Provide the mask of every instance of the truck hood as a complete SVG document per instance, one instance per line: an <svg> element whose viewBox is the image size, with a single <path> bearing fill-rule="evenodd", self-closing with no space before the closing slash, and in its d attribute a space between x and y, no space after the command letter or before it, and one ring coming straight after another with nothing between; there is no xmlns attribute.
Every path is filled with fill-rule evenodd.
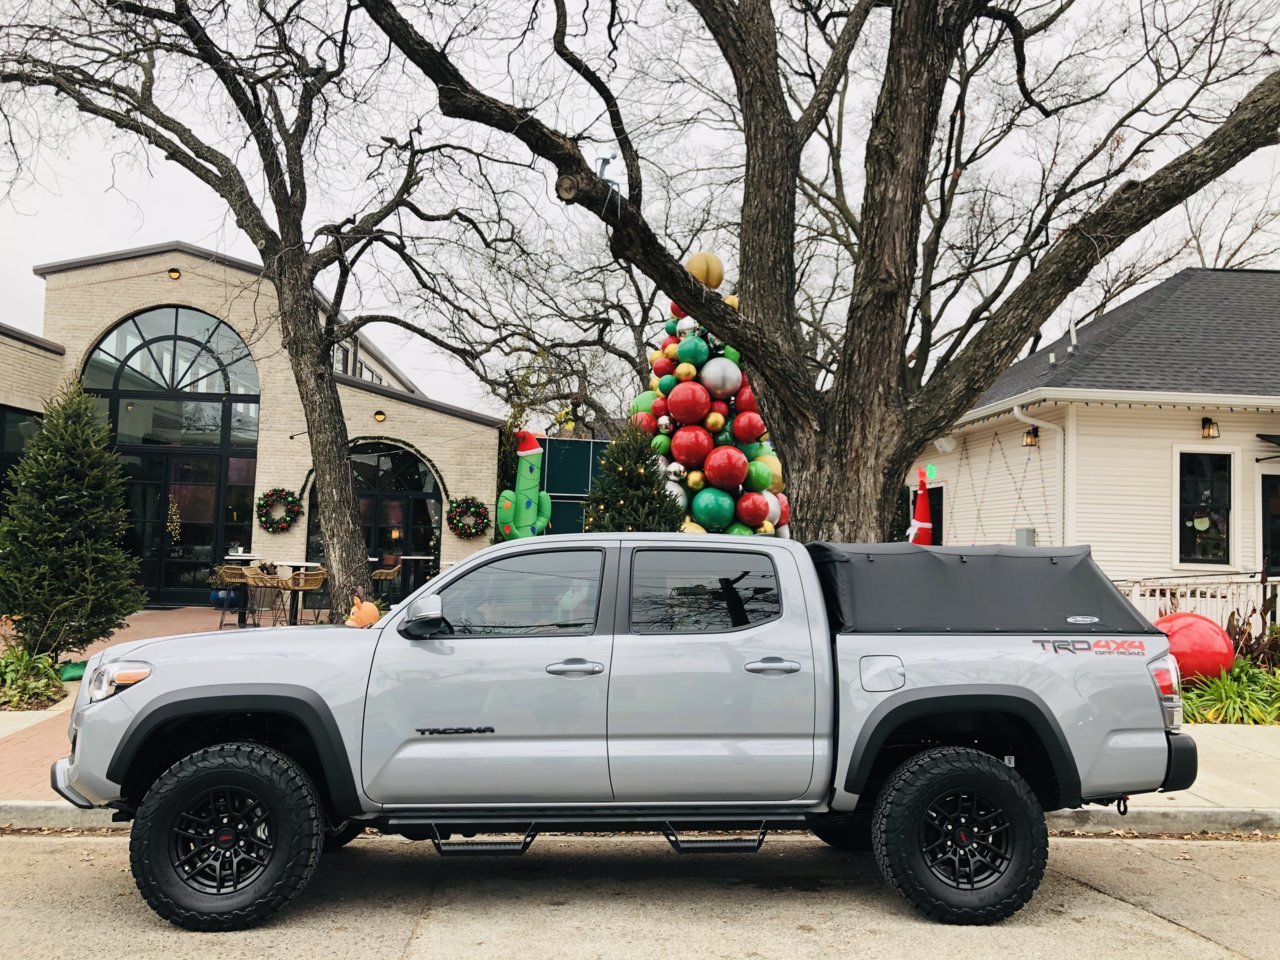
<svg viewBox="0 0 1280 960"><path fill-rule="evenodd" d="M320 650L335 640L356 641L351 645L358 646L361 639L376 640L377 631L359 631L343 626L294 626L194 633L131 641L111 646L101 653L90 667L124 659L143 659L151 662L179 660L228 660L248 657L258 659Z"/></svg>

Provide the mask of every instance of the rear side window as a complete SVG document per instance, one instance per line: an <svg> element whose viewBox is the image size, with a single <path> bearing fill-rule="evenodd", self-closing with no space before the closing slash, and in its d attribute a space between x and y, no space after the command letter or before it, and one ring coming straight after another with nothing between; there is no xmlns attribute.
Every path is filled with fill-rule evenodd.
<svg viewBox="0 0 1280 960"><path fill-rule="evenodd" d="M633 633L693 633L730 631L772 620L781 616L781 603L776 572L772 562L766 555L737 551L683 550L637 550L633 555L630 610L630 628Z"/></svg>

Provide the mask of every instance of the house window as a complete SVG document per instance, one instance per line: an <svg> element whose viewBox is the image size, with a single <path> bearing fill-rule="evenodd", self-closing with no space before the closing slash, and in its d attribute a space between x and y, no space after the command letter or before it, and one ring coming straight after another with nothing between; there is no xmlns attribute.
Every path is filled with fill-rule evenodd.
<svg viewBox="0 0 1280 960"><path fill-rule="evenodd" d="M1183 452L1179 458L1180 520L1179 533L1179 563L1226 565L1230 563L1231 458L1229 454Z"/></svg>
<svg viewBox="0 0 1280 960"><path fill-rule="evenodd" d="M347 374L350 353L350 349L343 345L339 344L333 347L332 362L332 366L334 371L341 374Z"/></svg>

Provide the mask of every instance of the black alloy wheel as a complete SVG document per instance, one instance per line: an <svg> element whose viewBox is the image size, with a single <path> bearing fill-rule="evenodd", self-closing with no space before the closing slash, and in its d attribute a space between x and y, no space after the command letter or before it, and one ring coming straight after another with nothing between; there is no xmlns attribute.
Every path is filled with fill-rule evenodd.
<svg viewBox="0 0 1280 960"><path fill-rule="evenodd" d="M225 786L208 790L188 803L174 820L170 858L174 871L193 889L203 893L221 895L239 892L255 881L267 868L274 853L274 824L270 813L255 794L244 788Z"/></svg>
<svg viewBox="0 0 1280 960"><path fill-rule="evenodd" d="M930 804L923 819L920 840L926 864L935 876L948 885L961 890L977 890L996 882L1010 866L1010 822L1003 808L976 791L953 790L942 794Z"/></svg>

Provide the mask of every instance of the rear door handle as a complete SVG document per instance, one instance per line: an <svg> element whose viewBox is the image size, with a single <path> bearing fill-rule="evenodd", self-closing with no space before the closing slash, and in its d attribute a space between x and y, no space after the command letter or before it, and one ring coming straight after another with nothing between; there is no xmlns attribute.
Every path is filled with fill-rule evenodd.
<svg viewBox="0 0 1280 960"><path fill-rule="evenodd" d="M801 670L801 664L795 661L785 659L778 657L766 657L759 660L746 663L744 668L747 672L767 676L778 676L796 673Z"/></svg>
<svg viewBox="0 0 1280 960"><path fill-rule="evenodd" d="M604 672L604 665L598 662L590 661L580 658L571 658L560 662L547 665L545 669L548 674L560 676L584 676L597 675Z"/></svg>

